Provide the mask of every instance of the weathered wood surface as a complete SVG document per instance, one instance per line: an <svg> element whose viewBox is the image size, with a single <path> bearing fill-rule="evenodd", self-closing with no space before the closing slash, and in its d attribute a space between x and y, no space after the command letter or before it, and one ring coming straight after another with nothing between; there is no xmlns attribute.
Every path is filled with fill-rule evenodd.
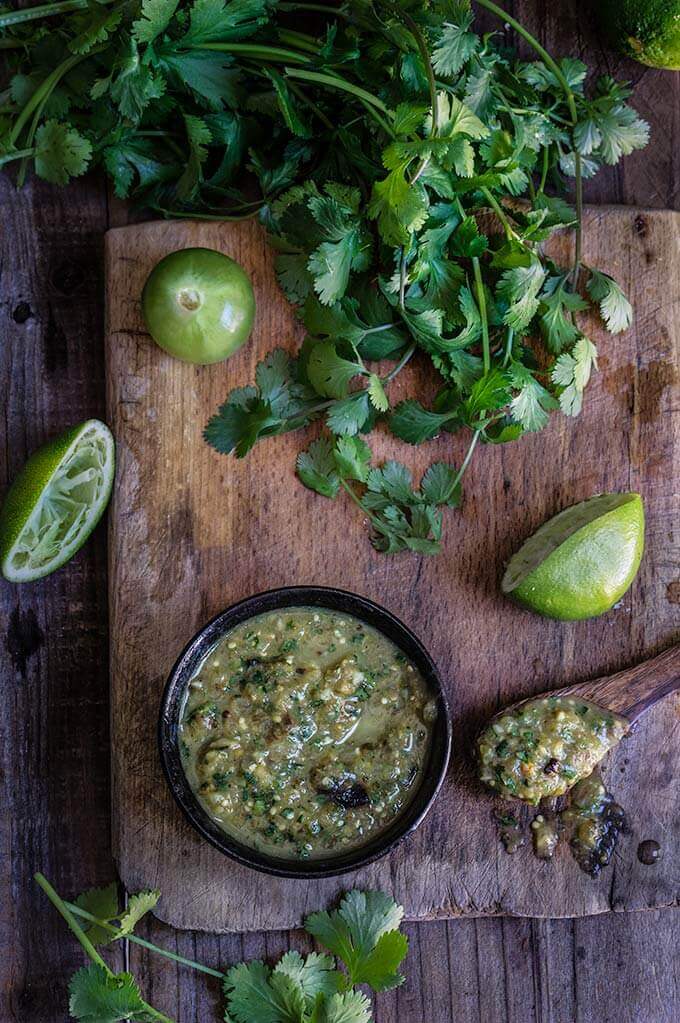
<svg viewBox="0 0 680 1023"><path fill-rule="evenodd" d="M516 699L589 676L606 674L661 650L680 635L677 607L669 598L680 564L680 498L676 480L680 454L680 392L676 386L680 347L680 214L611 208L590 208L585 221L584 260L619 277L638 313L634 327L623 336L607 336L594 318L583 326L600 348L600 366L577 421L555 416L546 430L513 444L478 451L465 480L463 510L447 516L443 554L433 559L409 554L389 558L372 550L360 515L349 501L330 502L300 487L294 475L295 455L306 442L301 433L266 440L241 461L216 454L202 441L202 427L230 388L252 381L256 364L274 344L293 349L301 330L274 281L273 258L256 224L152 223L110 231L106 240L108 415L118 444L118 473L110 521L110 583L114 853L127 888L157 885L163 892L159 916L178 927L241 931L298 925L306 912L350 886L390 888L411 919L503 913L555 917L676 904L680 895L679 792L671 783L680 766L680 701L671 696L649 712L611 760L616 797L631 813L614 865L596 882L581 874L565 848L549 866L524 853L508 857L498 840L491 816L502 805L478 790L469 752L483 718ZM455 743L451 770L435 806L422 828L387 858L350 876L309 883L277 879L239 867L201 840L179 814L162 779L155 739L159 698L166 675L183 646L206 620L233 602L268 587L307 582L344 587L380 601L414 628L440 666L452 710ZM523 538L559 509L598 492L631 489L643 493L648 521L646 552L637 581L616 610L596 621L569 624L550 622L512 607L497 591L504 563ZM137 297L152 266L167 252L194 244L220 249L237 259L253 277L258 309L252 340L225 364L196 368L168 357L145 334ZM448 436L413 450L382 430L372 443L377 458L402 457L418 476L434 459L461 461L468 439ZM393 402L428 385L427 367L414 360L390 389ZM652 872L639 864L634 850L651 829L662 836L665 858ZM554 245L557 262L567 263L572 239L564 235Z"/></svg>
<svg viewBox="0 0 680 1023"><path fill-rule="evenodd" d="M109 848L108 684L105 532L101 526L79 557L52 579L19 590L0 582L0 674L3 698L0 702L0 951L0 1018L15 1023L64 1023L66 1016L65 978L83 960L76 944L66 937L63 924L30 882L33 871L43 869L67 894L114 877ZM490 1023L675 1023L680 1017L677 952L680 943L680 912L670 910L637 914L609 914L577 920L480 919L409 925L411 944L405 987L379 998L377 1023L448 1023L453 1019ZM104 413L102 325L102 231L128 219L119 201L108 203L101 181L88 179L67 190L30 186L18 195L6 176L0 179L0 497L31 449L76 418ZM506 8L528 23L554 53L574 53L602 72L617 73L636 82L636 103L652 125L652 147L586 184L588 200L680 209L680 75L657 72L620 59L601 45L593 25L593 5L577 0L516 0ZM152 1000L181 1023L203 1023L220 1017L218 992L200 978L133 947L131 967ZM220 937L173 931L151 920L146 935L218 966L252 955L274 956L299 942L296 933ZM48 284L58 267L89 283L70 297L55 294Z"/></svg>

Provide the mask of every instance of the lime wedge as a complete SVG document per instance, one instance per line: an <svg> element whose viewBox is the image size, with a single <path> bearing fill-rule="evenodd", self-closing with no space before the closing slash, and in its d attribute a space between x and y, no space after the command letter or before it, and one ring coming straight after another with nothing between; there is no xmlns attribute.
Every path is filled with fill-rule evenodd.
<svg viewBox="0 0 680 1023"><path fill-rule="evenodd" d="M41 578L63 565L79 550L98 522L109 500L114 476L114 442L111 432L102 421L91 419L69 429L34 453L10 488L0 514L0 568L5 578L13 582L27 582Z"/></svg>
<svg viewBox="0 0 680 1023"><path fill-rule="evenodd" d="M524 606L543 615L562 620L574 620L595 617L611 609L629 588L637 573L644 548L644 509L641 495L633 493L616 493L597 496L564 510L539 528L510 560L501 584L502 592Z"/></svg>

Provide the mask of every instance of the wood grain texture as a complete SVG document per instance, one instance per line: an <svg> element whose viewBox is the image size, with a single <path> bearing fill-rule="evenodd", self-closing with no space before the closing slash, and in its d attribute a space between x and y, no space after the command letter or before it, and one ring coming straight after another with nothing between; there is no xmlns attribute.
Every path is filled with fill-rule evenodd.
<svg viewBox="0 0 680 1023"><path fill-rule="evenodd" d="M115 852L123 881L130 889L153 884L163 889L160 916L176 926L224 931L296 926L307 911L349 886L390 888L412 918L506 913L556 917L675 904L678 898L678 794L671 791L680 725L672 697L649 713L611 763L617 797L630 811L631 829L622 840L616 866L595 882L583 877L565 852L549 867L524 854L509 858L500 846L491 820L495 802L479 792L471 769L470 744L483 719L506 703L584 675L608 673L668 645L678 634L677 606L668 599L677 575L679 503L676 475L680 442L677 380L680 216L614 208L588 211L584 259L617 275L637 309L636 325L627 335L611 338L594 321L586 327L600 347L601 367L577 422L556 416L545 431L514 444L480 451L467 478L464 508L447 519L444 551L438 558L386 557L371 550L361 518L350 503L328 502L303 489L294 478L294 458L305 442L301 433L267 440L241 461L217 455L203 443L200 429L230 388L252 380L256 362L276 343L292 349L300 330L273 280L271 256L256 225L150 224L109 232L106 243L108 408L119 450L119 471L111 519L110 552L112 727ZM378 600L411 625L433 654L447 684L454 722L453 767L431 815L418 833L388 858L350 876L313 883L279 880L238 867L202 842L179 816L162 781L155 741L157 709L164 678L183 645L206 620L235 600L271 586L308 582L345 587ZM502 566L519 542L558 509L597 492L621 489L642 491L648 518L646 555L638 579L617 610L596 621L566 625L537 618L504 602L497 592ZM194 368L166 357L145 335L136 297L156 260L176 248L198 244L221 249L238 259L253 276L259 309L252 341L224 365ZM446 437L418 449L407 448L383 431L374 444L377 457L404 457L417 475L435 459L461 459L466 439ZM668 853L653 875L640 866L633 855L641 832L660 832ZM431 384L424 365L408 368L391 389L392 401ZM558 240L556 258L568 259L570 241ZM645 798L639 798L639 780L645 776Z"/></svg>
<svg viewBox="0 0 680 1023"><path fill-rule="evenodd" d="M43 869L70 895L89 883L108 884L114 873L109 844L105 535L101 528L75 560L57 576L18 590L0 581L0 739L0 788L3 812L0 822L0 891L3 907L0 934L0 1019L9 1023L65 1023L66 977L82 960L77 946L65 936L63 924L29 882L34 870ZM677 951L680 946L680 912L669 910L639 914L609 914L577 920L465 919L408 925L411 944L405 988L381 996L376 1011L377 1023L449 1023L452 1019L485 1023L675 1023L680 1017ZM127 223L130 211L119 202L107 203L103 181L89 176L65 189L30 186L17 195L10 177L0 174L0 498L29 451L56 430L86 415L104 415L101 280L102 230ZM579 0L515 0L507 5L556 55L576 53L601 73L611 70L635 81L637 106L652 125L652 145L617 168L607 168L585 186L588 200L680 209L680 75L654 71L617 57L603 45L594 28L593 5ZM205 1023L220 1017L218 990L181 968L167 968L154 956L131 949L131 967L155 1002L180 1023ZM172 930L150 919L146 935L219 966L252 954L271 956L300 943L297 932L221 937ZM54 351L64 350L51 328L49 280L54 266L74 263L87 284L75 302L63 303L56 320L66 336L69 358L56 377L47 370ZM26 653L26 680L15 665L16 654ZM31 620L39 623L43 643L36 651ZM33 314L20 323L24 310L14 314L23 302ZM18 603L25 628L16 630ZM599 670L585 663L580 677ZM670 595L680 602L680 585Z"/></svg>
<svg viewBox="0 0 680 1023"><path fill-rule="evenodd" d="M31 876L40 869L69 891L114 877L110 860L107 691L106 529L100 525L83 551L59 573L37 583L14 587L0 579L0 973L0 1020L32 1023L65 1019L65 977L82 963L78 948L64 938L63 923L49 908ZM96 179L80 185L77 216L64 194L34 182L18 195L6 178L0 182L0 497L33 450L78 419L104 414L103 306L99 298L103 277L101 237L107 223L104 188Z"/></svg>

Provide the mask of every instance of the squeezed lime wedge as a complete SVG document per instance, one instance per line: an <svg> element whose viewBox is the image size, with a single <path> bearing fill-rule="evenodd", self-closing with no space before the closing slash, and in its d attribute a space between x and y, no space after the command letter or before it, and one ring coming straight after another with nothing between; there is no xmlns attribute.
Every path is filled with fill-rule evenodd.
<svg viewBox="0 0 680 1023"><path fill-rule="evenodd" d="M79 550L98 522L109 500L114 476L114 442L111 432L103 422L92 418L66 431L34 453L10 488L0 514L0 571L11 582L29 582L47 575L63 565Z"/></svg>
<svg viewBox="0 0 680 1023"><path fill-rule="evenodd" d="M641 495L634 493L616 493L597 496L562 511L539 528L510 560L501 584L502 592L524 606L542 615L562 620L576 620L599 616L612 608L629 588L637 574L644 547L644 509Z"/></svg>

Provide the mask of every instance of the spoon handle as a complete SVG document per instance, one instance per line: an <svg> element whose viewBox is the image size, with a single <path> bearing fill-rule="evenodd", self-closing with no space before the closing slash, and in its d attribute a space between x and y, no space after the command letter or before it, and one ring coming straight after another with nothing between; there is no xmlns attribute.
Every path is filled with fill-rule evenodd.
<svg viewBox="0 0 680 1023"><path fill-rule="evenodd" d="M564 690L564 694L579 696L618 713L634 721L651 706L663 697L680 688L680 643L651 659L612 675L576 685Z"/></svg>

